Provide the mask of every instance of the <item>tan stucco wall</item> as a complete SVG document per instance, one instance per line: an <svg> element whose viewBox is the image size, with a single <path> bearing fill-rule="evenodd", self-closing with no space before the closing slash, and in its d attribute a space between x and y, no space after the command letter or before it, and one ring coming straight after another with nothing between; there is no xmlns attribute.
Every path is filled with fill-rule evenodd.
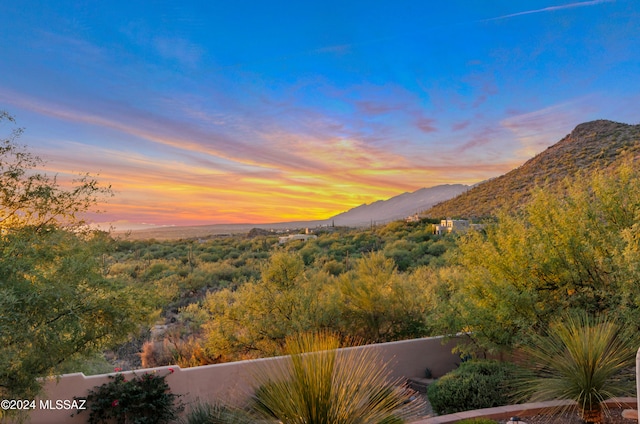
<svg viewBox="0 0 640 424"><path fill-rule="evenodd" d="M240 403L251 395L252 379L259 367L270 361L278 361L282 358L263 359L219 364L181 369L176 366L135 371L137 375L155 371L163 375L168 374L166 380L174 393L183 395L182 399L185 404L199 400L208 401L223 400L227 402ZM430 369L436 378L455 368L459 362L459 357L451 353L455 340L444 344L442 338L436 337L369 345L350 349L375 349L383 360L389 363L393 378L423 377L426 368ZM108 381L108 375L85 376L80 373L66 375L48 381L45 385L43 399L51 399L54 405L56 400L71 400L75 397L85 396L89 390ZM88 411L72 417L73 410L42 410L37 408L30 413L30 423L38 424L86 423L89 415ZM169 373L169 368L175 369L173 373ZM126 377L132 372L124 372Z"/></svg>

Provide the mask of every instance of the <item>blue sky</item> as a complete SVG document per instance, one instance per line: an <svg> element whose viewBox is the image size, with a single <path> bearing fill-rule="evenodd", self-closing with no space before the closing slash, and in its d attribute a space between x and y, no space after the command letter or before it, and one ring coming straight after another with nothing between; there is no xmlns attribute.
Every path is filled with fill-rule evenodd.
<svg viewBox="0 0 640 424"><path fill-rule="evenodd" d="M107 213L95 219L163 224L197 224L322 219L360 204L443 183L474 183L507 172L559 140L581 122L602 118L634 124L640 122L640 3L633 1L479 1L218 2L51 2L19 1L0 4L0 109L9 112L26 131L21 140L48 162L48 171L63 177L89 171L113 186L116 196L103 207Z"/></svg>

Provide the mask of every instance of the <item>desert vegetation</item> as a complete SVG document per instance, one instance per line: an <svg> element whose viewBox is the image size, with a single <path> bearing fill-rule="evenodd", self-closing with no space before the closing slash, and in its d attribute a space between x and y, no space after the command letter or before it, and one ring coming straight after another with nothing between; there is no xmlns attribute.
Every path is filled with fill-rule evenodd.
<svg viewBox="0 0 640 424"><path fill-rule="evenodd" d="M615 333L635 343L640 311L640 172L632 157L621 155L607 167L579 171L554 184L534 188L517 208L501 208L483 228L462 234L433 235L433 221L397 222L362 229L316 228L317 239L279 244L276 233L170 241L134 240L88 229L79 217L112 191L85 174L70 188L59 186L56 180L36 171L41 162L16 143L20 130L12 131L0 144L1 189L0 230L0 307L0 394L5 397L34 395L40 386L36 377L67 371L176 364L184 367L282 354L290 351L296 334L332 334L342 345L355 338L372 343L435 335L464 333L468 342L459 347L460 353L481 358L486 353L503 354L555 339L547 353L565 354L558 340L563 324L575 327L566 317L580 310L587 315L584 328L601 328L615 322ZM616 372L628 365L628 354L620 362ZM3 123L11 122L11 117L3 114Z"/></svg>
<svg viewBox="0 0 640 424"><path fill-rule="evenodd" d="M91 175L81 175L69 186L62 185L54 178L38 171L42 161L17 143L21 130L15 128L0 143L0 396L4 399L30 399L39 391L41 382L37 377L58 373L68 363L90 357L126 340L130 336L151 323L158 298L148 298L144 290L119 279L106 276L100 265L100 259L111 241L107 235L89 230L80 219L81 214L95 205L100 198L111 195L110 188L100 185ZM11 116L0 113L0 123L14 122ZM0 418L7 412L3 409L0 413Z"/></svg>
<svg viewBox="0 0 640 424"><path fill-rule="evenodd" d="M625 396L632 392L635 384L635 375L633 367L628 366L633 363L637 352L638 338L624 335L621 326L608 317L594 317L582 312L570 314L554 324L542 335L537 335L525 349L534 373L524 380L519 393L526 399L537 400L571 399L576 401L576 405L567 407L578 410L581 418L587 423L602 423L606 405L603 401L619 396Z"/></svg>
<svg viewBox="0 0 640 424"><path fill-rule="evenodd" d="M177 364L187 366L281 354L285 338L302 331L329 329L346 337L354 335L370 342L389 341L432 334L427 317L429 284L433 284L432 271L445 263L443 255L454 246L454 237L434 237L430 222L414 223L399 222L367 230L339 228L321 232L316 240L292 242L280 247L275 236L215 238L198 241L141 241L113 240L112 253L104 258L108 276L153 290L156 296L169 299L162 311L164 331L143 346L143 365Z"/></svg>

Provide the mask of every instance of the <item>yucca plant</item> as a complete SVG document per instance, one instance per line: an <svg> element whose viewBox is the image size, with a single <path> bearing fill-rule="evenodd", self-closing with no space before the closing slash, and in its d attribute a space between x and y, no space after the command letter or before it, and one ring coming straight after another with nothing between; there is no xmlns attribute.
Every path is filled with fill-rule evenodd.
<svg viewBox="0 0 640 424"><path fill-rule="evenodd" d="M202 402L194 404L184 418L179 422L182 424L255 424L254 418L246 411L240 408L225 405L217 403L210 403Z"/></svg>
<svg viewBox="0 0 640 424"><path fill-rule="evenodd" d="M306 334L287 339L286 350L290 356L283 362L272 363L263 369L256 377L259 386L254 395L255 409L265 419L274 419L283 424L371 424L403 422L403 417L416 412L424 404L407 389L400 387L397 381L390 380L386 366L372 350L352 349L338 351L339 341L335 335L325 332Z"/></svg>
<svg viewBox="0 0 640 424"><path fill-rule="evenodd" d="M587 423L602 423L604 406L603 401L613 397L632 394L634 388L633 369L637 346L633 339L623 335L621 327L607 318L592 318L585 313L569 315L565 320L550 327L546 335L534 337L533 342L524 350L531 360L535 376L524 382L524 391L532 401L563 399L575 400L582 420Z"/></svg>

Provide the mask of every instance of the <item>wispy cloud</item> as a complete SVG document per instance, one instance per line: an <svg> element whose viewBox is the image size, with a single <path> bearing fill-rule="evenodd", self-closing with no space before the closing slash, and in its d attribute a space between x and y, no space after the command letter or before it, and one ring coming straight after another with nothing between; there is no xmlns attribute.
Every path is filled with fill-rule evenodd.
<svg viewBox="0 0 640 424"><path fill-rule="evenodd" d="M199 63L205 51L199 46L182 38L160 37L156 37L152 43L155 49L163 58L177 61L182 65L191 68L195 68Z"/></svg>
<svg viewBox="0 0 640 424"><path fill-rule="evenodd" d="M155 216L170 215L174 221L195 220L211 223L213 213L217 222L236 222L252 218L254 222L273 220L273 216L286 217L302 216L321 219L362 203L393 196L400 190L413 190L423 186L428 164L412 164L404 155L369 144L365 138L337 137L332 131L350 132L339 127L327 129L322 125L314 126L313 120L300 129L307 132L296 132L275 123L233 138L198 125L197 121L189 124L129 109L119 109L118 116L107 110L100 115L1 90L0 99L38 114L77 125L103 128L121 133L128 139L132 136L150 143L145 149L156 154L136 153L136 148L114 140L112 149L53 138L39 150L50 163L50 171L62 176L85 170L81 166L100 173L100 179L112 185L118 196L107 207L125 213L135 204L140 206L139 212L152 222Z"/></svg>
<svg viewBox="0 0 640 424"><path fill-rule="evenodd" d="M481 20L478 22L484 22L507 19L515 17L533 14L552 12L560 10L576 8L581 7L593 6L605 3L610 3L616 0L589 0L591 1L577 2L557 6L553 6L537 9L519 12Z"/></svg>
<svg viewBox="0 0 640 424"><path fill-rule="evenodd" d="M455 122L451 127L452 131L456 132L459 131L466 129L471 123L471 120L465 120L463 121Z"/></svg>
<svg viewBox="0 0 640 424"><path fill-rule="evenodd" d="M392 87L368 91L361 87L355 89L357 101L343 101L348 105L355 105L347 123L339 116L299 105L292 101L269 102L270 109L243 110L234 107L222 113L197 104L196 98L186 110L179 99L172 103L175 116L168 117L122 104L100 104L100 98L84 109L21 94L0 88L0 101L70 124L106 129L114 141L108 148L54 139L43 155L52 163L52 171L66 176L78 171L78 163L100 173L100 179L113 185L118 195L107 206L122 219L128 219L137 209L147 222L165 223L259 222L300 218L323 219L352 207L423 187L453 182L472 184L508 171L559 138L556 131L573 127L575 115L567 114L575 105L562 105L532 112L516 114L494 125L479 118L452 122L457 134L433 133L437 127L445 129L420 108L416 96ZM441 139L437 147L426 140ZM100 115L92 111L100 107Z"/></svg>

